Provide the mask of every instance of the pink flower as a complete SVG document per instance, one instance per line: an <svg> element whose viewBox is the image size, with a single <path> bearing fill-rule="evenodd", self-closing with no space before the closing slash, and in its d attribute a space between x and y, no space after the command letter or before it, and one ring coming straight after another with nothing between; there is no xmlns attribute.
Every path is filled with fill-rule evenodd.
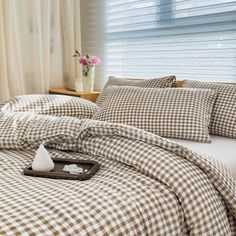
<svg viewBox="0 0 236 236"><path fill-rule="evenodd" d="M90 56L92 57L86 56L81 56L79 59L80 64L82 64L84 66L91 66L89 65L93 66L98 65L101 63L100 59L96 56Z"/></svg>
<svg viewBox="0 0 236 236"><path fill-rule="evenodd" d="M84 65L88 65L89 64L88 60L85 56L81 56L79 60L80 64Z"/></svg>
<svg viewBox="0 0 236 236"><path fill-rule="evenodd" d="M97 65L101 64L101 63L100 59L96 56L91 56L90 61L91 65Z"/></svg>

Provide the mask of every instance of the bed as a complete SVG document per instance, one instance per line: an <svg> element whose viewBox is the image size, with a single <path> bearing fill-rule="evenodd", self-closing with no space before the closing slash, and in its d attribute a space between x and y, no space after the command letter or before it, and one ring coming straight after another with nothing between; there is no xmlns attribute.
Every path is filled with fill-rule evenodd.
<svg viewBox="0 0 236 236"><path fill-rule="evenodd" d="M218 160L221 162L229 169L233 176L236 182L236 140L231 138L224 137L218 136L213 135L212 137L211 135L212 141L210 144L194 142L192 141L176 139L170 139L177 142L187 147L196 152L201 153L201 155L206 157L209 156Z"/></svg>
<svg viewBox="0 0 236 236"><path fill-rule="evenodd" d="M65 116L60 113L63 109L53 110L54 115L28 111L1 111L0 117L0 235L236 235L236 184L229 170L220 162L216 159L202 155L191 142L187 143L176 139L172 140L130 125L98 120L84 117L97 109L90 103L88 109L84 114L84 100L76 105L76 110ZM42 142L48 150L53 158L94 159L102 165L99 171L92 179L84 182L31 177L22 175L22 169L30 163L34 157L35 151ZM200 144L209 146L233 142L233 140L219 139L213 136L211 144ZM36 102L36 107L40 110L46 106ZM83 107L82 112L78 109L78 105ZM211 154L207 149L207 154ZM81 117L77 118L78 113Z"/></svg>

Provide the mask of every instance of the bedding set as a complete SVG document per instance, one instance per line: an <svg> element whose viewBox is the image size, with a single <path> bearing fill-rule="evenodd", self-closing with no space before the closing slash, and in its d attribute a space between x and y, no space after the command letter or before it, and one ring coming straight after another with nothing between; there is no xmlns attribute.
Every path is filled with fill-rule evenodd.
<svg viewBox="0 0 236 236"><path fill-rule="evenodd" d="M146 87L130 85L112 85L105 88L103 101L97 106L87 101L66 101L61 98L68 110L63 115L63 109L58 111L53 108L57 105L48 106L44 99L50 102L55 98L50 96L41 95L30 97L34 102L28 102L28 97L22 96L11 100L3 106L0 115L0 235L236 235L236 185L231 174L225 166L215 159L209 157L205 157L178 143L160 136L161 122L165 127L162 131L162 136L184 138L201 142L210 142L210 135L206 132L212 121L212 113L219 95L212 89L179 89L171 88L170 81L175 79L166 78L154 80L161 82L161 88L156 87ZM101 166L100 170L89 180L85 182L31 177L22 175L22 169L28 165L34 157L35 151L42 142L49 151L52 157L84 159L91 159L99 162ZM119 99L118 104L127 108L127 112L123 112L124 117L120 117L118 121L113 121L113 116L107 113L108 100L113 101L110 105L119 110L114 101L118 97L117 93L128 97L123 103ZM166 108L160 112L152 106L147 106L148 99L162 102ZM131 90L142 97L136 95L135 99L128 98ZM176 122L172 134L169 128L173 120ZM160 123L154 127L149 120L154 118L154 123ZM182 111L177 109L185 100ZM140 108L134 107L143 101ZM187 128L196 130L189 133ZM156 121L154 116L153 112L157 112ZM141 116L143 124L138 122ZM182 135L180 129L185 129ZM193 115L193 119L186 118ZM161 113L166 113L163 118ZM166 87L162 84L166 82Z"/></svg>
<svg viewBox="0 0 236 236"><path fill-rule="evenodd" d="M235 181L236 179L236 140L232 138L225 137L213 135L211 135L211 143L204 143L187 140L181 139L176 139L172 138L170 139L178 143L189 148L200 155L204 157L210 156L215 158L220 161L229 169L232 174L234 178Z"/></svg>

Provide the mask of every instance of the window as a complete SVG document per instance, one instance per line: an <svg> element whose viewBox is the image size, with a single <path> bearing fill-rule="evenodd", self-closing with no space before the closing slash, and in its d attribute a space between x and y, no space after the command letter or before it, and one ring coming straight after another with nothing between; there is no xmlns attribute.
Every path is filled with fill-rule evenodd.
<svg viewBox="0 0 236 236"><path fill-rule="evenodd" d="M206 0L204 1L192 0L106 0L104 1L96 1L103 4L97 4L96 14L100 14L100 20L96 22L90 16L90 27L99 28L103 41L102 46L104 65L103 63L105 76L111 75L144 78L150 78L163 75L175 74L179 80L188 79L194 79L208 81L217 81L236 82L236 0ZM96 36L90 33L91 38ZM95 8L91 3L90 8Z"/></svg>

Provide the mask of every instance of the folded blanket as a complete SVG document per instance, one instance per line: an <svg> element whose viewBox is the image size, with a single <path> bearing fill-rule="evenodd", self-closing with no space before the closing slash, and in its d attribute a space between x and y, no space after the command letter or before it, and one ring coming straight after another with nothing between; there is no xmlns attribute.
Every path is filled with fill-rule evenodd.
<svg viewBox="0 0 236 236"><path fill-rule="evenodd" d="M98 160L103 168L109 172L110 177L119 176L119 169L124 177L124 169L132 174L137 182L132 183L133 187L141 183L147 188L146 183L147 178L155 182L155 194L148 196L144 194L142 201L130 204L135 205L129 213L134 215L127 218L127 214L114 208L127 207L120 198L122 204L118 204L122 191L117 191L115 195L116 203L105 206L111 209L105 209L106 214L116 214L116 219L121 219L105 227L102 220L104 216L102 210L96 211L97 225L90 226L99 235L117 235L119 231L129 235L182 235L186 233L193 235L236 235L236 187L232 177L225 167L216 160L203 158L190 150L176 143L139 129L124 125L90 120L83 120L67 117L55 117L25 113L13 113L1 112L0 117L0 149L33 149L38 147L41 143L50 148L82 153L92 159ZM106 201L107 196L102 195L103 187L97 183L96 197L92 200L100 202L101 198ZM128 227L125 223L128 218L131 225L132 219L139 218L136 228ZM150 205L150 200L157 202L155 210ZM81 228L80 235L86 235L87 229ZM130 180L127 176L121 182L125 185ZM65 156L64 152L56 152L57 156ZM131 190L131 194L136 194L135 190ZM0 194L1 199L7 198ZM22 179L27 182L27 176ZM53 180L47 182L54 184ZM106 165L108 160L110 165ZM115 229L117 234L113 234ZM111 170L109 166L113 166ZM140 213L142 216L140 221Z"/></svg>

